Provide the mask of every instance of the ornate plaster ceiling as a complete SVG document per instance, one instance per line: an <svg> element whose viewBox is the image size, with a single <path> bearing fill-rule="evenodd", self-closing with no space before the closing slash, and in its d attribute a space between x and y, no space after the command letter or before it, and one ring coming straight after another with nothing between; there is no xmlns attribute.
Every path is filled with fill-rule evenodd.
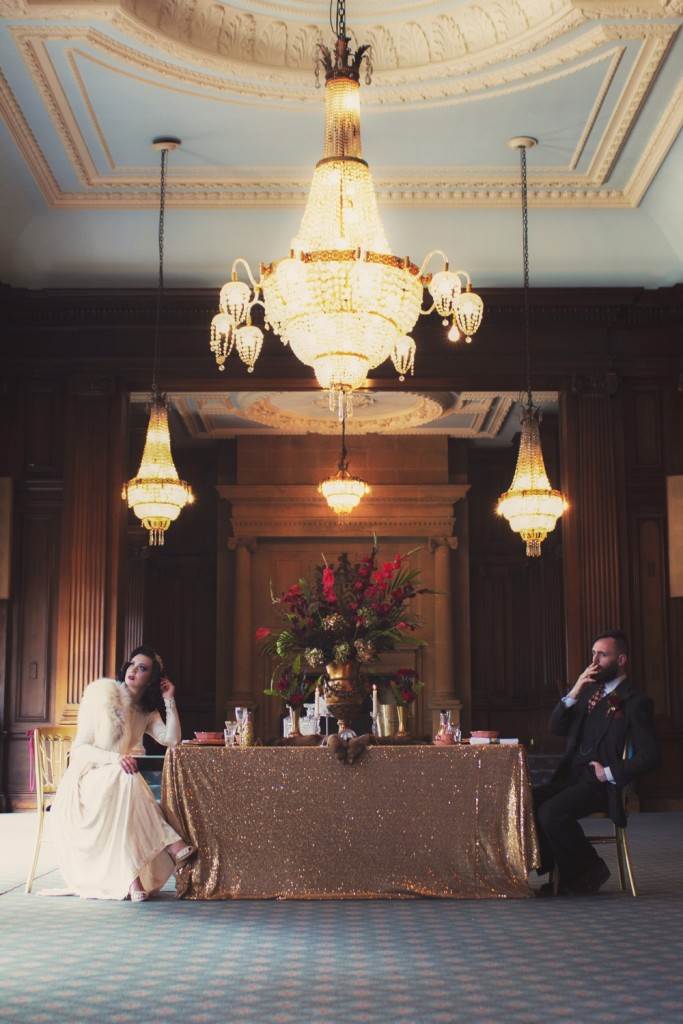
<svg viewBox="0 0 683 1024"><path fill-rule="evenodd" d="M0 162L0 201L7 211L4 247L0 241L0 276L14 284L146 283L151 273L159 163L148 143L157 134L175 134L184 141L169 165L169 205L180 212L169 232L169 283L219 285L234 255L270 261L288 250L321 146L322 92L315 89L312 71L318 41L329 40L328 0L0 0ZM560 238L564 283L671 283L679 278L683 252L679 197L673 184L683 149L674 145L683 122L682 40L683 0L347 0L351 34L373 45L373 84L362 89L364 143L395 252L459 245L458 262L497 285L519 280L515 209L519 204L517 156L504 145L510 134L533 134L542 141L530 155L530 202L545 215L545 233ZM590 226L560 216L591 212ZM460 219L443 223L442 210L457 207ZM541 273L553 264L541 252ZM225 213L221 230L215 210Z"/></svg>
<svg viewBox="0 0 683 1024"><path fill-rule="evenodd" d="M519 417L514 414L518 393L465 392L438 392L424 393L400 390L393 392L360 391L355 394L353 415L347 422L347 432L355 435L378 434L435 434L506 444L519 428ZM298 392L173 393L172 405L183 424L188 437L195 441L220 439L248 434L271 435L322 434L337 435L340 429L338 418L330 409L326 392ZM550 392L539 392L534 395L535 401L547 411L557 409L557 394ZM132 401L137 404L148 402L148 395L141 393L132 395Z"/></svg>

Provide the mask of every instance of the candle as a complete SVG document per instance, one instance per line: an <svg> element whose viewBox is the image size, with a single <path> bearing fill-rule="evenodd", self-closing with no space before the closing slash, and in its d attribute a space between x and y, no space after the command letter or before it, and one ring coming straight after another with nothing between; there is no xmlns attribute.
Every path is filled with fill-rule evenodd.
<svg viewBox="0 0 683 1024"><path fill-rule="evenodd" d="M320 691L318 686L316 686L315 691L314 716L317 720L320 716Z"/></svg>
<svg viewBox="0 0 683 1024"><path fill-rule="evenodd" d="M373 719L376 719L378 715L378 693L377 684L372 684L372 715Z"/></svg>

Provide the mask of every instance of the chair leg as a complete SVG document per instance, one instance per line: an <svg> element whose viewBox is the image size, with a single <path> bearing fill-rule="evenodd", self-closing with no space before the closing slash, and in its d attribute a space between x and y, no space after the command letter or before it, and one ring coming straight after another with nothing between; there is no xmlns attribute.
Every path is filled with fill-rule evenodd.
<svg viewBox="0 0 683 1024"><path fill-rule="evenodd" d="M623 848L623 844L620 833L624 831L617 826L615 826L615 841L617 858L621 892L627 892L627 885L625 864Z"/></svg>
<svg viewBox="0 0 683 1024"><path fill-rule="evenodd" d="M630 891L633 897L637 897L637 892L627 837L625 829L619 829L617 837L617 848L621 853L626 869ZM624 885L624 891L626 891L626 886Z"/></svg>
<svg viewBox="0 0 683 1024"><path fill-rule="evenodd" d="M30 894L32 887L36 872L38 863L43 831L45 815L44 807L40 806L37 811L38 819L34 853L31 867L26 881L25 892Z"/></svg>

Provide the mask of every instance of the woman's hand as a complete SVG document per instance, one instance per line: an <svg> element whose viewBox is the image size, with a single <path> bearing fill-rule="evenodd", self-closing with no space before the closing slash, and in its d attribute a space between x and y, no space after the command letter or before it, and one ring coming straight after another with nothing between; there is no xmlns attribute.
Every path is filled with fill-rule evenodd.
<svg viewBox="0 0 683 1024"><path fill-rule="evenodd" d="M160 681L160 687L162 698L165 700L173 699L175 694L175 685L168 679L164 677Z"/></svg>
<svg viewBox="0 0 683 1024"><path fill-rule="evenodd" d="M123 755L120 760L120 765L124 773L133 775L139 771L138 765L135 757L128 755Z"/></svg>

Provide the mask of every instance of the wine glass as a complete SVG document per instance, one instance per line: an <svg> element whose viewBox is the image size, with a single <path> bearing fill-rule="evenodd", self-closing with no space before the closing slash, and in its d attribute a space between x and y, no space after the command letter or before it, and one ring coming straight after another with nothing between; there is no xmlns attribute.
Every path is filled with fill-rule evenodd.
<svg viewBox="0 0 683 1024"><path fill-rule="evenodd" d="M229 720L224 722L225 728L224 734L225 738L225 745L228 747L234 747L236 744L236 739L238 726L238 722L235 720Z"/></svg>

